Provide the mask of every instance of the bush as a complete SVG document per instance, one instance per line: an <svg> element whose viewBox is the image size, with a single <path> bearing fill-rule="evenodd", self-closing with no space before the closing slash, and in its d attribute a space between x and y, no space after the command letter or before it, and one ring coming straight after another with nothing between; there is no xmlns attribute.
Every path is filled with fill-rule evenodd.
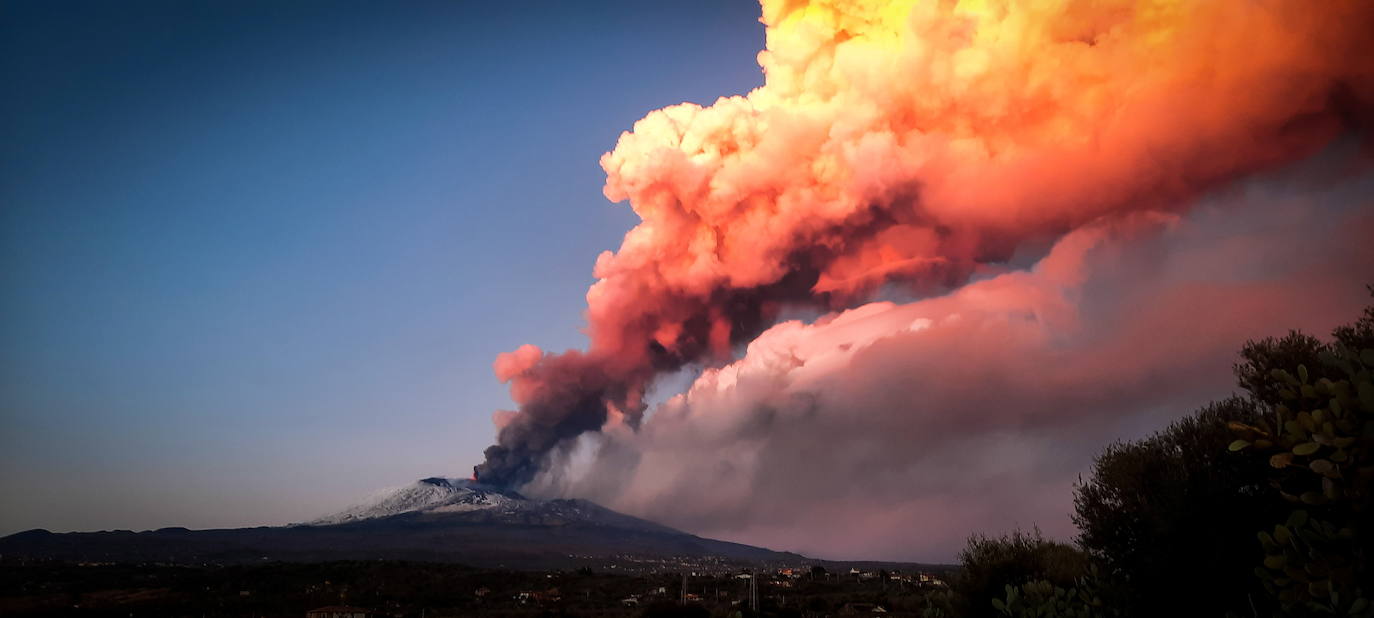
<svg viewBox="0 0 1374 618"><path fill-rule="evenodd" d="M1345 341L1360 343L1361 322L1346 328L1346 341L1339 340L1323 353L1321 379L1303 363L1294 370L1271 369L1272 418L1234 427L1237 437L1229 446L1229 450L1251 455L1244 460L1257 467L1267 467L1274 492L1294 507L1284 522L1258 534L1265 554L1262 565L1255 570L1273 599L1291 616L1326 615L1374 616L1374 574L1369 567L1369 557L1374 551L1369 519L1374 516L1374 382L1374 348L1350 348ZM1373 321L1367 311L1363 330Z"/></svg>
<svg viewBox="0 0 1374 618"><path fill-rule="evenodd" d="M1036 580L1017 586L1005 585L1006 597L992 599L992 606L1003 615L1018 618L1105 618L1119 616L1120 612L1101 596L1102 583L1096 568L1092 567L1087 575L1078 578L1072 587L1057 586L1046 580Z"/></svg>
<svg viewBox="0 0 1374 618"><path fill-rule="evenodd" d="M1278 423L1275 416L1293 414L1279 405L1301 392L1304 382L1311 388L1353 379L1348 367L1322 360L1374 346L1374 309L1372 305L1352 324L1335 328L1333 344L1293 330L1283 337L1246 342L1234 371L1245 396L1219 401L1143 440L1111 445L1096 459L1091 477L1076 488L1074 521L1080 529L1079 544L1100 562L1122 609L1135 616L1150 616L1177 610L1173 598L1187 596L1193 613L1213 615L1269 613L1278 608L1278 597L1254 577L1254 565L1265 559L1264 549L1254 542L1254 533L1286 519L1291 509L1273 489L1275 470L1267 459L1235 456L1226 451L1239 436L1260 440L1254 432L1296 420L1301 423L1313 420L1299 415ZM1261 445L1267 450L1282 442L1271 435ZM1324 399L1304 402L1304 409L1318 408ZM1286 373L1302 366L1299 379Z"/></svg>
<svg viewBox="0 0 1374 618"><path fill-rule="evenodd" d="M979 535L972 536L960 555L961 569L951 582L950 611L955 615L972 618L981 616L992 617L1003 615L989 603L990 599L1002 596L1007 585L1018 586L1028 581L1044 580L1058 586L1072 586L1076 580L1089 572L1089 563L1086 555L1073 546L1044 538L1037 528L1029 532L1015 531L1010 534L995 538Z"/></svg>
<svg viewBox="0 0 1374 618"><path fill-rule="evenodd" d="M1097 457L1090 478L1076 487L1074 521L1080 530L1079 542L1101 565L1105 576L1112 581L1112 601L1133 616L1154 616L1177 610L1177 597L1189 598L1196 614L1219 616L1229 611L1251 615L1251 599L1264 591L1250 572L1261 555L1254 543L1254 531L1284 511L1267 489L1267 471L1227 455L1226 446L1234 439L1227 423L1254 423L1264 415L1251 399L1231 398L1213 404L1141 441L1113 444Z"/></svg>

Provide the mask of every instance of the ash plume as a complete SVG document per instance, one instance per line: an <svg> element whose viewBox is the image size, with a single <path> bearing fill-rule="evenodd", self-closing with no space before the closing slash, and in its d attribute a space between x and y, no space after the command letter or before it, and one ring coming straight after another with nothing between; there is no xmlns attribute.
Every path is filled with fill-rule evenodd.
<svg viewBox="0 0 1374 618"><path fill-rule="evenodd" d="M732 348L762 333L790 305L837 311L872 299L881 286L901 285L920 295L961 286L975 273L993 271L1023 245L1053 239L1101 219L1141 211L1182 211L1200 193L1304 157L1374 119L1374 65L1364 59L1374 40L1374 4L1357 0L1227 3L1108 0L1104 2L900 2L763 0L766 47L758 56L766 84L744 96L724 97L707 107L686 103L648 113L602 159L608 199L628 202L641 219L616 250L599 255L587 298L588 350L548 353L530 345L500 356L493 366L519 408L495 413L498 436L476 473L484 483L525 484L578 436L612 426L639 427L646 391L658 375L692 364L719 365L732 361Z"/></svg>

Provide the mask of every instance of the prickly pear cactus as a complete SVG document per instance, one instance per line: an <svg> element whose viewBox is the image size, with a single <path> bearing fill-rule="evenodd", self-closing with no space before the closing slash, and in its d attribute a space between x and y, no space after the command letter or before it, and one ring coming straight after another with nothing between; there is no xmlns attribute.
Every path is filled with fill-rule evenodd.
<svg viewBox="0 0 1374 618"><path fill-rule="evenodd" d="M949 591L935 591L928 594L926 598L926 605L921 614L922 618L949 618L955 615L953 607L955 603L955 594Z"/></svg>
<svg viewBox="0 0 1374 618"><path fill-rule="evenodd" d="M1256 572L1288 616L1324 615L1374 617L1374 572L1370 569L1368 552L1374 514L1371 508L1371 491L1374 481L1374 350L1355 351L1338 345L1322 359L1340 379L1310 379L1308 367L1299 364L1295 373L1276 369L1271 374L1282 401L1274 402L1274 420L1253 425L1231 424L1239 437L1229 445L1230 450L1265 458L1274 471L1270 484L1295 507L1287 521L1257 535L1266 555Z"/></svg>
<svg viewBox="0 0 1374 618"><path fill-rule="evenodd" d="M1089 574L1076 580L1074 586L1067 588L1057 586L1046 580L1031 581L1016 587L1009 585L1005 587L1006 597L992 599L992 606L1004 615L1019 618L1104 618L1120 615L1115 610L1108 608L1099 595L1098 572L1094 565Z"/></svg>

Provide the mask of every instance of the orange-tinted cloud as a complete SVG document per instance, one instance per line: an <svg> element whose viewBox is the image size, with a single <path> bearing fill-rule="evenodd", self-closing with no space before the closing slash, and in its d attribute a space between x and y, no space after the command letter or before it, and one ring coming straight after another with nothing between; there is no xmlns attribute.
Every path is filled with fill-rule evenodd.
<svg viewBox="0 0 1374 618"><path fill-rule="evenodd" d="M1374 40L1374 4L1358 0L1229 3L1162 0L893 2L870 0L763 1L767 47L758 57L767 79L758 90L704 107L685 103L649 113L602 158L608 198L627 201L641 219L617 251L601 254L586 301L590 347L585 353L545 354L527 349L497 362L499 377L510 382L519 411L502 427L482 472L487 480L512 484L528 480L548 451L600 426L611 412L637 425L645 391L656 375L692 363L728 362L732 347L759 334L790 304L838 310L868 300L880 286L897 283L924 294L960 285L982 265L1004 261L1027 243L1041 243L1105 216L1144 210L1181 211L1202 191L1301 158L1374 117L1374 65L1363 59Z"/></svg>
<svg viewBox="0 0 1374 618"><path fill-rule="evenodd" d="M1096 223L1067 234L1035 267L971 283L951 293L906 304L872 303L809 322L785 321L760 334L737 362L703 371L685 392L658 406L637 431L616 427L586 439L527 487L533 494L586 497L616 509L702 534L834 558L951 561L969 534L1037 525L1060 538L1070 537L1071 485L1107 443L1145 434L1235 389L1229 372L1243 341L1302 328L1318 335L1354 318L1370 300L1361 283L1374 271L1374 181L1366 178L1317 192L1268 181L1251 191L1213 201L1185 216L1143 213Z"/></svg>

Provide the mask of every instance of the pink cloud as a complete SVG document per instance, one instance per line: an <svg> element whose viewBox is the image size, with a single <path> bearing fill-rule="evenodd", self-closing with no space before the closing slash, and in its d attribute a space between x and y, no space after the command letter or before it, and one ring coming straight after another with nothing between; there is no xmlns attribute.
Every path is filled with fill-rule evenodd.
<svg viewBox="0 0 1374 618"><path fill-rule="evenodd" d="M1070 536L1071 484L1110 440L1141 436L1233 389L1230 368L1243 341L1300 327L1319 334L1351 318L1368 299L1362 285L1374 272L1374 201L1369 180L1356 175L1319 191L1290 175L1210 198L1188 216L1142 213L1099 221L1063 237L1032 269L995 275L941 296L906 304L873 303L806 322L790 321L771 327L750 343L742 358L725 366L705 369L686 392L657 407L637 431L621 425L590 438L531 483L533 493L589 497L613 508L700 533L835 558L951 559L969 533L1036 525L1055 535Z"/></svg>

